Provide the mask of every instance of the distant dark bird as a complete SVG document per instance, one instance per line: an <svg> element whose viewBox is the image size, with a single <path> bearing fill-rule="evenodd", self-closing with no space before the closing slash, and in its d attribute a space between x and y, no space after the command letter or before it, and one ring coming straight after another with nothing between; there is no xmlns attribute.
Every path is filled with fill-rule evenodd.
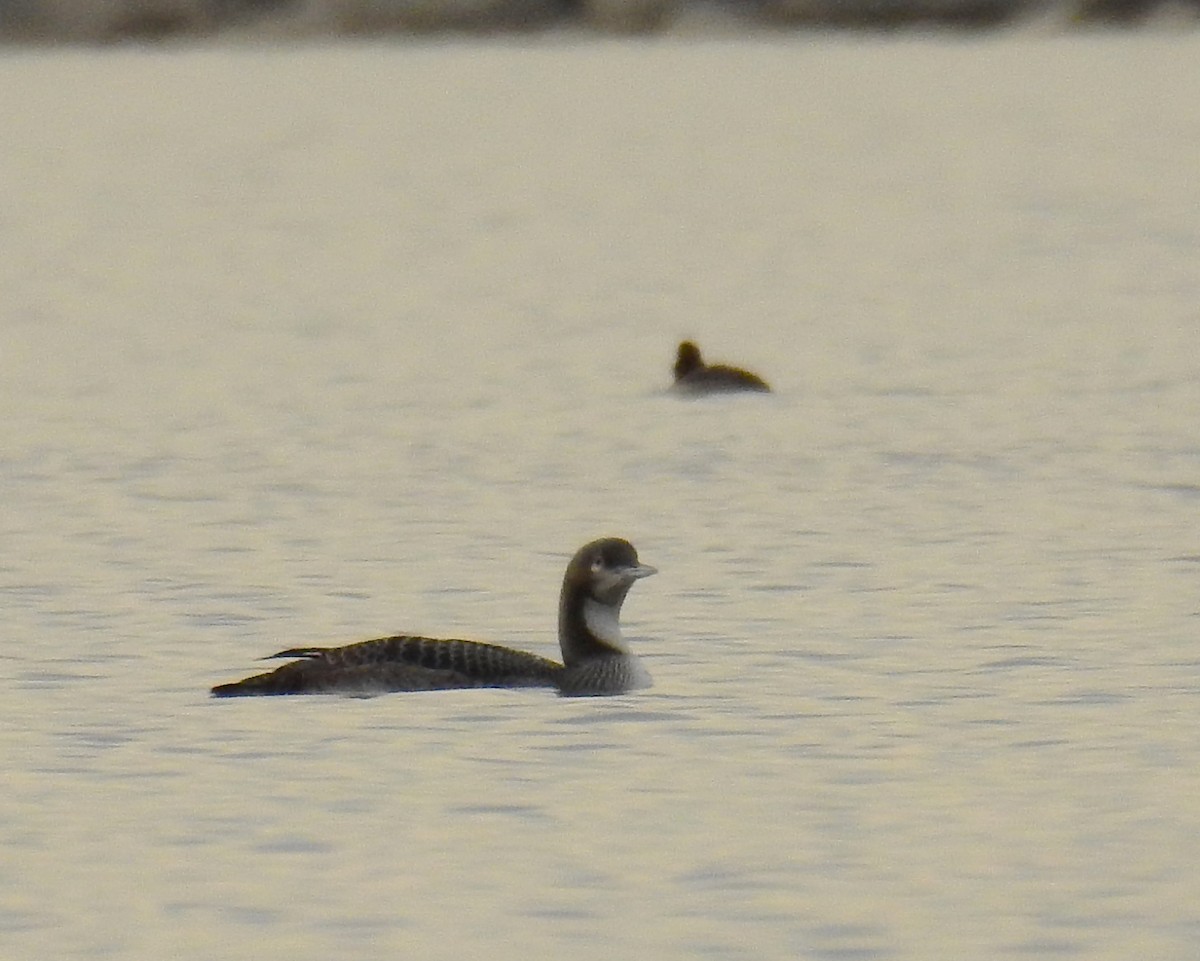
<svg viewBox="0 0 1200 961"><path fill-rule="evenodd" d="M657 571L640 563L633 545L620 538L605 538L586 544L567 565L560 596L558 631L564 664L530 653L476 641L399 635L330 648L315 647L287 649L270 657L297 659L275 670L211 688L214 696L267 695L331 693L367 695L388 692L475 688L550 687L565 695L613 695L651 686L651 677L621 636L618 613L633 582Z"/></svg>
<svg viewBox="0 0 1200 961"><path fill-rule="evenodd" d="M740 368L720 364L710 365L705 364L698 347L691 341L680 342L674 369L675 380L673 388L676 392L692 396L741 391L770 392L770 387L764 380L755 374Z"/></svg>

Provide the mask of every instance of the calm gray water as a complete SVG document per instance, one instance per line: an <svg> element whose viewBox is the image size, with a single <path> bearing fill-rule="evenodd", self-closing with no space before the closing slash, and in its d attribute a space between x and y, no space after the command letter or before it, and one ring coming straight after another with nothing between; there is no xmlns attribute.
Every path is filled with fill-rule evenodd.
<svg viewBox="0 0 1200 961"><path fill-rule="evenodd" d="M1200 256L1200 36L957 39L484 43L10 51L0 61L1 592L4 614L0 838L0 951L10 959L729 959L1194 959L1200 955ZM623 618L657 685L632 697L567 701L539 691L212 701L208 685L246 675L281 646L340 643L400 630L481 637L553 654L557 584L573 549L599 534L626 535L662 573L635 586ZM679 337L770 378L773 396L685 402L662 393Z"/></svg>

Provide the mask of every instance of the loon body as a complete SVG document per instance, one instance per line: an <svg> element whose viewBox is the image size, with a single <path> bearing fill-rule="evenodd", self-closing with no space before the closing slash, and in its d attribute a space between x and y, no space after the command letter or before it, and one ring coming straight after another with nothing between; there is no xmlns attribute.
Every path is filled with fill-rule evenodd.
<svg viewBox="0 0 1200 961"><path fill-rule="evenodd" d="M674 388L676 392L692 396L741 391L760 392L770 392L770 386L758 375L740 368L720 364L706 365L699 349L692 341L680 342L674 367Z"/></svg>
<svg viewBox="0 0 1200 961"><path fill-rule="evenodd" d="M272 658L295 658L276 670L211 688L214 696L336 693L365 695L396 691L420 691L486 687L490 688L551 687L566 695L599 695L618 694L651 686L651 677L626 644L620 632L619 612L632 583L657 571L640 563L631 543L615 537L589 542L576 553L566 568L560 598L558 627L563 663L518 650L477 641L398 635L336 647L293 648L276 653Z"/></svg>

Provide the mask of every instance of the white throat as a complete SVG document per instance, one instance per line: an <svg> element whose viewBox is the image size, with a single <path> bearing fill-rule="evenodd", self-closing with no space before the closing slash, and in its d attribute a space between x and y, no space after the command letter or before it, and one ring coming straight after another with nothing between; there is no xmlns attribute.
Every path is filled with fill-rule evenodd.
<svg viewBox="0 0 1200 961"><path fill-rule="evenodd" d="M631 653L622 636L619 624L619 609L587 597L582 606L584 623L591 634L603 643L624 654Z"/></svg>

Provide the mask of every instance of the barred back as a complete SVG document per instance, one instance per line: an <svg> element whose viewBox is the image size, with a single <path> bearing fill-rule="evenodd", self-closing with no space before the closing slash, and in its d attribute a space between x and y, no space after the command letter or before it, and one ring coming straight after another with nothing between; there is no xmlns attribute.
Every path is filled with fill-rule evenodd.
<svg viewBox="0 0 1200 961"><path fill-rule="evenodd" d="M321 693L372 694L393 691L420 691L482 687L557 687L563 665L540 656L492 644L455 639L435 639L404 634L332 648L293 648L271 656L297 658L275 670L212 689L216 696Z"/></svg>
<svg viewBox="0 0 1200 961"><path fill-rule="evenodd" d="M409 635L396 635L323 650L320 658L332 666L346 667L401 663L437 671L453 671L478 679L495 679L526 676L553 681L562 666L556 662L530 653L497 645L460 639L439 639Z"/></svg>

